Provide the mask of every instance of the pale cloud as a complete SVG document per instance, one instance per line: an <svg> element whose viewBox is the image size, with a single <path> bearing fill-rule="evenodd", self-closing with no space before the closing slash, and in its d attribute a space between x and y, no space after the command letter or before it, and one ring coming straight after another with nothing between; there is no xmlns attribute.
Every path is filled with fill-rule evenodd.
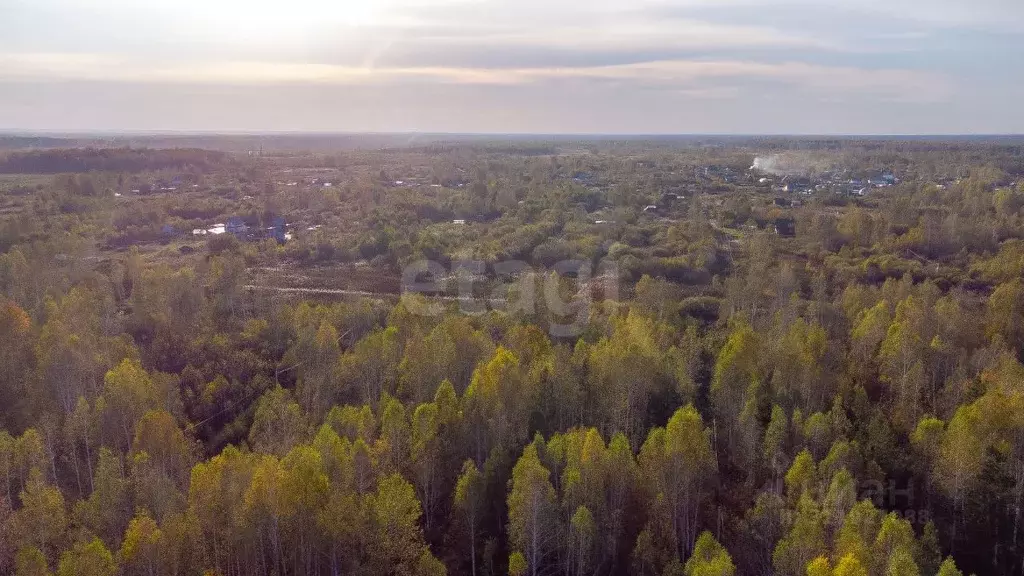
<svg viewBox="0 0 1024 576"><path fill-rule="evenodd" d="M973 27L1020 31L1024 30L1024 3L1017 0L790 0L641 0L639 6L643 9L681 10L711 7L721 7L742 9L755 13L767 13L781 8L794 9L805 7L843 12L855 11L874 14L881 18L896 18L941 27Z"/></svg>
<svg viewBox="0 0 1024 576"><path fill-rule="evenodd" d="M562 23L547 28L507 31L498 30L485 33L466 32L463 36L451 38L465 44L492 42L512 47L527 46L569 49L580 51L597 50L663 50L685 48L701 48L705 49L751 47L828 47L829 42L805 35L763 27L723 25L694 20L650 21L624 15L623 19L606 28Z"/></svg>
<svg viewBox="0 0 1024 576"><path fill-rule="evenodd" d="M439 67L371 68L322 64L238 61L199 63L173 63L159 65L108 55L62 54L0 54L0 77L31 79L48 79L135 82L233 84L254 84L283 83L400 85L411 82L506 85L572 80L624 82L639 86L680 90L694 95L710 88L701 85L708 80L741 83L753 80L772 81L799 86L827 95L859 95L906 101L936 101L948 97L952 89L945 78L933 74L902 70L867 70L845 67L827 67L794 62L777 64L737 61L701 61L679 60L647 62L623 65L559 68L527 68L503 69ZM718 94L727 86L713 86Z"/></svg>
<svg viewBox="0 0 1024 576"><path fill-rule="evenodd" d="M61 109L82 106L72 92L62 93L55 85L88 83L94 94L112 94L129 84L166 93L193 90L211 94L239 88L246 96L283 88L295 99L304 89L316 93L350 88L367 98L362 117L373 117L373 106L382 107L381 115L417 126L432 111L403 101L401 112L386 107L395 93L445 91L437 106L454 100L461 115L443 117L454 126L496 126L489 114L518 127L511 115L522 114L557 132L559 117L592 112L610 127L660 125L651 98L670 111L672 97L706 109L699 120L734 127L767 121L746 111L767 105L800 107L775 129L820 125L821 133L848 126L836 120L848 110L862 110L863 118L898 121L907 117L907 106L946 107L934 117L935 127L999 126L998 117L1021 121L1012 95L1024 93L1024 0L595 0L0 0L0 78L19 99L7 118L28 118L36 105L39 118L59 118ZM529 93L535 100L528 117L506 94ZM274 109L275 125L287 125L288 109ZM639 105L634 112L612 105L617 101ZM261 114L256 106L249 111L257 127ZM986 122L972 122L972 114L983 114ZM189 98L189 106L202 106L200 99ZM33 104L32 93L48 95ZM907 129L927 124L917 118Z"/></svg>

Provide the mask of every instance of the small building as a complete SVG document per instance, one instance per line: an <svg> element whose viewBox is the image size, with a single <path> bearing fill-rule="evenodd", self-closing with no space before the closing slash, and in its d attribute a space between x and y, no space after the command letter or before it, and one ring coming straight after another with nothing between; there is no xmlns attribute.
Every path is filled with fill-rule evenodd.
<svg viewBox="0 0 1024 576"><path fill-rule="evenodd" d="M778 218L775 220L774 229L777 235L784 237L793 237L796 235L795 222L792 218Z"/></svg>
<svg viewBox="0 0 1024 576"><path fill-rule="evenodd" d="M791 205L790 201L785 198L777 197L774 200L774 205L778 207L788 207Z"/></svg>
<svg viewBox="0 0 1024 576"><path fill-rule="evenodd" d="M458 225L464 225L466 224L466 220L464 219L454 219L451 224Z"/></svg>
<svg viewBox="0 0 1024 576"><path fill-rule="evenodd" d="M267 231L269 236L274 239L280 244L284 244L288 238L286 220L282 217L277 215L271 222L271 226Z"/></svg>
<svg viewBox="0 0 1024 576"><path fill-rule="evenodd" d="M225 232L238 236L246 234L248 230L248 227L242 218L236 216L228 219L224 226Z"/></svg>
<svg viewBox="0 0 1024 576"><path fill-rule="evenodd" d="M788 176L783 179L782 184L783 185L782 190L788 193L801 193L810 190L812 184L809 179L798 177Z"/></svg>

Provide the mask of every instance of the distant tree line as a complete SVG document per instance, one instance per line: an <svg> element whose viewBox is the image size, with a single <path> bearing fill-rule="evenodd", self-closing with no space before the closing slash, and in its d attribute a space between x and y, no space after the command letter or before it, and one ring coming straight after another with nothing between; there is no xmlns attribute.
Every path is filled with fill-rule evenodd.
<svg viewBox="0 0 1024 576"><path fill-rule="evenodd" d="M136 172L162 170L195 170L205 172L223 164L228 157L224 152L196 149L89 148L74 149L62 148L8 152L0 157L0 173L13 174L48 174L94 172Z"/></svg>

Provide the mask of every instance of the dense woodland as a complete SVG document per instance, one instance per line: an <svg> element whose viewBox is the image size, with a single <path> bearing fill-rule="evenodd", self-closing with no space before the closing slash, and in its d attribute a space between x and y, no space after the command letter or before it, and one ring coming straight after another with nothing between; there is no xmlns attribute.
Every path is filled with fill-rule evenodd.
<svg viewBox="0 0 1024 576"><path fill-rule="evenodd" d="M0 159L0 173L15 174L44 174L90 172L138 172L143 170L178 169L208 170L215 164L223 163L226 159L223 153L214 151L195 149L176 149L153 151L128 148L110 149L105 148L65 149L60 148L9 152Z"/></svg>
<svg viewBox="0 0 1024 576"><path fill-rule="evenodd" d="M143 183L169 179L180 152L32 152L6 158L6 166L103 162L85 173L0 179L0 573L22 576L395 574L640 575L933 575L1024 574L1024 186L1018 183L1021 150L1008 144L847 144L805 151L811 164L828 160L857 175L883 164L903 181L857 200L827 192L808 196L798 208L782 208L750 177L731 182L695 177L695 168L712 161L744 173L761 142L704 148L662 143L558 144L472 145L252 157L200 153L173 191L131 195ZM558 261L572 258L617 266L618 298L586 298L579 334L551 335L552 311L498 310L468 314L418 295L335 299L245 289L260 267L364 266L384 277L423 257L435 261L524 259L539 272L518 281L540 281ZM258 225L280 214L310 227L288 243L160 237L163 224L191 230L231 214ZM334 186L306 186L300 170L327 165ZM796 236L781 237L770 226L781 214L796 221ZM678 192L679 202L645 213L667 191ZM418 189L394 185L412 172L424 182Z"/></svg>

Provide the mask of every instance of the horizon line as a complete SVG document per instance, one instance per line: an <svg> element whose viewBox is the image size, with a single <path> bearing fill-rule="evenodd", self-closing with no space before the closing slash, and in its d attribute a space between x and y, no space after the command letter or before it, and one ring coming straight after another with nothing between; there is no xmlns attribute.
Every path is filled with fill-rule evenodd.
<svg viewBox="0 0 1024 576"><path fill-rule="evenodd" d="M0 137L29 137L44 136L48 137L117 136L257 136L398 136L402 137L447 136L478 137L612 137L647 138L686 137L716 137L727 138L734 137L829 138L923 138L942 137L965 138L988 137L1024 137L1024 133L1010 132L969 132L963 133L949 132L913 133L795 132L791 133L777 132L607 132L501 132L413 131L277 130L239 130L143 129L44 129L0 128Z"/></svg>

